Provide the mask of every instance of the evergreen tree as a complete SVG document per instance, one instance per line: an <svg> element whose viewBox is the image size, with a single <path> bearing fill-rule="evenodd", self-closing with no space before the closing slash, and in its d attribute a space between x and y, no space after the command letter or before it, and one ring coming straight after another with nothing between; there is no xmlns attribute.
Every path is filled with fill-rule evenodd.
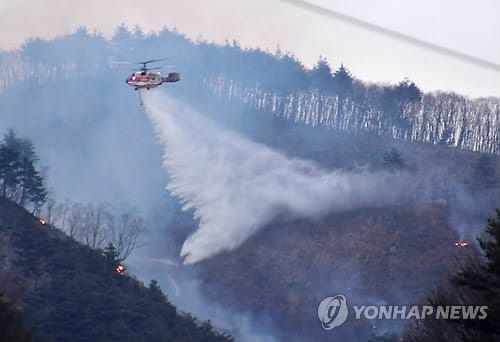
<svg viewBox="0 0 500 342"><path fill-rule="evenodd" d="M411 124L404 116L405 109L407 105L421 101L422 97L422 93L415 83L407 79L403 79L397 86L385 87L382 95L380 99L380 104L382 109L388 116L390 123L398 127L407 127Z"/></svg>
<svg viewBox="0 0 500 342"><path fill-rule="evenodd" d="M435 307L440 306L458 305L487 306L486 317L482 319L459 319L451 320L427 319L416 322L404 336L404 340L411 342L444 341L471 342L495 342L500 340L500 299L500 210L496 209L496 218L490 218L485 231L486 237L477 239L483 254L480 256L469 258L457 273L453 275L450 288L442 288L429 297L428 304Z"/></svg>
<svg viewBox="0 0 500 342"><path fill-rule="evenodd" d="M392 147L390 151L385 153L383 157L384 168L388 169L392 171L400 170L405 168L405 162L401 154L397 149L393 148Z"/></svg>
<svg viewBox="0 0 500 342"><path fill-rule="evenodd" d="M107 246L104 248L103 255L105 258L106 262L114 266L120 262L119 256L117 251L113 243L109 242Z"/></svg>
<svg viewBox="0 0 500 342"><path fill-rule="evenodd" d="M21 206L25 206L27 201L29 201L36 206L42 205L45 202L47 194L43 179L35 166L36 162L39 160L32 142L27 139L20 139L19 152L21 160L20 165L21 166L20 173L21 174L20 181L20 196L19 203Z"/></svg>
<svg viewBox="0 0 500 342"><path fill-rule="evenodd" d="M38 160L34 145L29 139L24 139L17 137L15 131L11 129L5 134L3 143L0 146L0 178L2 181L2 193L3 197L8 197L9 192L18 194L17 200L19 205L25 206L28 202L32 204L35 209L41 206L46 201L47 193L43 178L40 174L35 165Z"/></svg>
<svg viewBox="0 0 500 342"><path fill-rule="evenodd" d="M45 186L43 178L36 170L32 169L32 175L27 189L28 199L33 205L33 212L37 211L46 203L48 196L48 192Z"/></svg>
<svg viewBox="0 0 500 342"><path fill-rule="evenodd" d="M20 168L20 162L19 153L11 148L5 143L0 144L0 178L2 187L1 191L3 197L8 198L9 192L13 192L17 186L19 181L20 176L19 172Z"/></svg>
<svg viewBox="0 0 500 342"><path fill-rule="evenodd" d="M157 281L152 279L149 285L149 288L154 297L164 301L167 301L167 298L161 289Z"/></svg>
<svg viewBox="0 0 500 342"><path fill-rule="evenodd" d="M333 80L334 88L336 92L340 97L344 98L352 96L353 88L353 77L348 69L342 64L339 68L333 75Z"/></svg>
<svg viewBox="0 0 500 342"><path fill-rule="evenodd" d="M398 84L395 89L395 94L400 103L416 102L421 101L422 97L422 93L420 89L416 85L415 83L411 81L407 78L406 78Z"/></svg>
<svg viewBox="0 0 500 342"><path fill-rule="evenodd" d="M4 136L4 144L10 149L19 152L21 149L22 140L20 139L12 128L10 128Z"/></svg>
<svg viewBox="0 0 500 342"><path fill-rule="evenodd" d="M311 77L311 83L313 87L322 91L331 91L333 87L333 82L332 71L328 62L324 57L320 57L317 63L313 68L310 73Z"/></svg>
<svg viewBox="0 0 500 342"><path fill-rule="evenodd" d="M471 292L471 297L476 298L480 297L488 305L487 318L483 320L464 320L462 323L465 329L473 331L473 336L480 336L475 341L498 341L500 338L500 327L497 322L500 322L500 210L496 209L496 218L489 218L486 230L487 238L478 240L481 250L484 252L485 260L480 262L479 265L472 264L468 265L454 276L453 280L456 285Z"/></svg>

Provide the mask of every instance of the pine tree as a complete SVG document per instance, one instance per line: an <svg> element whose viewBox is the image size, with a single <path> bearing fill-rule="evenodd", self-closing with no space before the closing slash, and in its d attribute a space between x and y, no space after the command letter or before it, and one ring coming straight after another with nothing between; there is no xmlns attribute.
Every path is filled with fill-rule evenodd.
<svg viewBox="0 0 500 342"><path fill-rule="evenodd" d="M168 299L162 291L157 281L152 279L149 285L149 288L155 298L166 301Z"/></svg>
<svg viewBox="0 0 500 342"><path fill-rule="evenodd" d="M8 192L19 192L18 204L24 207L29 201L35 209L41 206L46 201L47 193L43 179L35 166L36 163L39 159L36 153L34 145L29 139L18 138L14 131L11 128L4 137L4 141L0 147L0 176L2 180L2 196L7 197Z"/></svg>
<svg viewBox="0 0 500 342"><path fill-rule="evenodd" d="M35 171L35 174L32 175L27 191L28 195L28 199L33 205L34 211L38 211L44 204L47 200L48 192L45 186L44 181L40 174Z"/></svg>
<svg viewBox="0 0 500 342"><path fill-rule="evenodd" d="M422 93L415 83L406 78L396 86L384 87L384 92L380 99L381 109L384 111L388 118L390 123L401 128L407 128L411 125L409 121L404 115L406 107L410 104L419 102L422 98Z"/></svg>
<svg viewBox="0 0 500 342"><path fill-rule="evenodd" d="M111 265L116 266L120 261L117 250L113 244L114 243L109 242L107 246L104 249L103 254L105 258L107 263Z"/></svg>
<svg viewBox="0 0 500 342"><path fill-rule="evenodd" d="M348 69L342 64L339 68L333 75L333 81L335 90L338 95L344 98L352 96L353 88L353 77Z"/></svg>
<svg viewBox="0 0 500 342"><path fill-rule="evenodd" d="M407 78L399 83L395 89L396 95L400 103L417 102L422 99L422 94L421 90L417 87L415 83L411 81Z"/></svg>
<svg viewBox="0 0 500 342"><path fill-rule="evenodd" d="M333 83L332 72L330 66L328 62L324 57L320 57L317 63L311 71L312 86L322 91L330 91L333 87Z"/></svg>
<svg viewBox="0 0 500 342"><path fill-rule="evenodd" d="M38 171L35 167L35 163L39 160L33 144L29 139L22 139L20 146L21 166L21 175L20 190L21 192L19 204L24 207L27 201L31 201L35 206L39 206L45 202L47 194L43 179Z"/></svg>
<svg viewBox="0 0 500 342"><path fill-rule="evenodd" d="M22 174L21 152L21 139L19 139L13 129L9 129L4 136L4 140L0 146L0 176L2 179L2 193L3 197L9 198L16 192L20 182Z"/></svg>
<svg viewBox="0 0 500 342"><path fill-rule="evenodd" d="M7 144L3 143L0 146L0 178L2 187L1 192L3 197L7 198L10 192L12 192L17 186L19 182L20 174L20 164L19 153L11 148Z"/></svg>
<svg viewBox="0 0 500 342"><path fill-rule="evenodd" d="M485 238L479 238L478 241L483 255L469 258L459 271L453 275L450 288L442 287L428 298L428 304L435 307L440 306L458 305L469 306L487 306L486 318L480 319L463 319L441 320L433 318L427 318L407 327L407 331L404 337L404 341L415 342L442 341L473 342L495 342L500 341L500 300L500 210L496 209L496 218L488 219Z"/></svg>
<svg viewBox="0 0 500 342"><path fill-rule="evenodd" d="M21 139L17 137L17 135L14 130L11 127L4 136L4 144L10 149L19 152L21 148Z"/></svg>

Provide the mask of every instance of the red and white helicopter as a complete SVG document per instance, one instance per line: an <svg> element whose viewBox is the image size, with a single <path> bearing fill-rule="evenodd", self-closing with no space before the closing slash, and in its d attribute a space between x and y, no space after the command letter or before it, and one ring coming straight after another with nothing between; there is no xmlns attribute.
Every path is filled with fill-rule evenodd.
<svg viewBox="0 0 500 342"><path fill-rule="evenodd" d="M171 83L180 81L180 74L176 72L170 72L166 77L162 76L160 72L151 72L151 70L157 70L162 68L160 67L147 68L147 64L157 62L163 61L165 59L159 59L155 60L154 59L146 61L137 63L143 65L141 69L133 73L127 78L126 83L134 88L135 90L145 88L148 90L151 88L157 87L166 82Z"/></svg>

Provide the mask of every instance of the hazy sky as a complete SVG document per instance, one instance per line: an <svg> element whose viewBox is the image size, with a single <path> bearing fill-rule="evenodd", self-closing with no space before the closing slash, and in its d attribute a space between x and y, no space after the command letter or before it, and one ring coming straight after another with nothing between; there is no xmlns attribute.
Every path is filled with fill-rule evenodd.
<svg viewBox="0 0 500 342"><path fill-rule="evenodd" d="M215 0L211 1L191 0L176 1L166 0L0 0L0 19L2 31L0 38L0 50L17 49L27 37L36 35L48 38L71 32L80 25L94 28L109 36L117 24L124 23L129 26L139 25L146 31L160 30L163 26L176 29L194 39L201 37L210 41L221 42L236 39L244 46L259 46L274 51L278 44L284 51L291 51L309 67L322 55L335 66L344 61L354 75L364 80L380 82L396 82L405 77L413 79L425 90L451 90L473 96L500 95L500 72L475 66L360 29L345 23L331 20L303 11L278 0ZM396 0L311 0L313 2L361 19L482 58L500 64L500 2L496 0L479 0L474 2L467 0L414 1Z"/></svg>

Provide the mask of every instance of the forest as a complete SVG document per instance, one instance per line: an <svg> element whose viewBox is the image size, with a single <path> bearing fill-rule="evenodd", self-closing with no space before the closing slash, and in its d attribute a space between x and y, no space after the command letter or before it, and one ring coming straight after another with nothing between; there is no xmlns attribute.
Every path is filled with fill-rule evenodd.
<svg viewBox="0 0 500 342"><path fill-rule="evenodd" d="M19 58L3 53L1 67L5 75L0 87L5 87L19 81L34 82L61 76L65 78L81 77L82 74L99 72L106 73L124 70L122 61L136 61L156 55L165 55L189 79L189 85L182 89L190 93L218 95L228 100L244 104L260 111L313 125L320 125L350 132L369 132L406 141L425 142L496 154L500 154L500 100L496 98L485 98L471 99L458 94L445 92L422 93L414 81L405 79L394 85L368 84L352 75L346 65L332 66L321 56L313 69L307 69L290 53L278 50L271 52L258 49L242 49L237 42L228 42L222 47L203 41L191 41L176 31L166 29L156 34L144 35L138 27L132 31L121 25L110 41L81 27L73 34L47 42L37 39L28 40L23 46Z"/></svg>

